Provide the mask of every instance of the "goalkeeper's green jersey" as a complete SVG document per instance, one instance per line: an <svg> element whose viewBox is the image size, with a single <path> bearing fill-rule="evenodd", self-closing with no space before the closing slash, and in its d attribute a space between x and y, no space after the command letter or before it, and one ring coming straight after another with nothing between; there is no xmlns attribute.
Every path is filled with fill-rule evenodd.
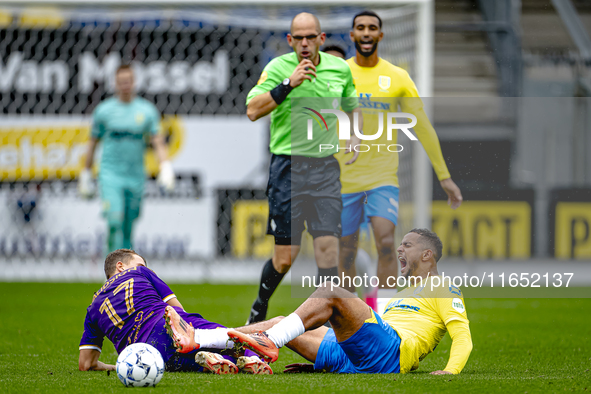
<svg viewBox="0 0 591 394"><path fill-rule="evenodd" d="M338 152L337 117L331 114L321 114L321 109L339 109L346 112L350 112L357 107L357 95L350 68L344 60L326 53L319 52L320 61L316 68L316 77L312 81L306 80L300 85L292 90L287 99L271 112L270 141L270 152L279 155L297 155L311 157L326 157ZM286 78L290 77L299 63L295 51L273 59L264 69L256 86L252 88L247 97L247 104L256 96L270 91ZM308 139L308 119L312 119L313 132L313 139ZM324 148L318 149L322 143Z"/></svg>
<svg viewBox="0 0 591 394"><path fill-rule="evenodd" d="M102 152L99 179L106 179L113 176L140 179L145 179L144 164L144 154L150 137L158 134L160 118L159 112L153 104L143 98L137 97L127 104L116 97L112 97L99 104L94 111L93 115L92 136L100 140L102 144Z"/></svg>

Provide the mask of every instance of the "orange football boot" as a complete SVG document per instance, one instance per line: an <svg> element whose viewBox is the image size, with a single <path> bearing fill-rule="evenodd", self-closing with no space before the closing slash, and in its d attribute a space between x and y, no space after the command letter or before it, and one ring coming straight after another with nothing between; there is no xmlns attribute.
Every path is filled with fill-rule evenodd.
<svg viewBox="0 0 591 394"><path fill-rule="evenodd" d="M195 331L192 324L186 322L176 311L172 306L167 306L165 310L165 318L166 322L165 325L168 333L173 340L175 347L179 353L188 353L194 350L199 349L200 345L196 343L194 337Z"/></svg>
<svg viewBox="0 0 591 394"><path fill-rule="evenodd" d="M279 350L271 340L270 340L265 332L261 331L257 333L246 334L233 330L228 331L228 336L236 343L241 344L263 357L266 362L273 362L277 360Z"/></svg>

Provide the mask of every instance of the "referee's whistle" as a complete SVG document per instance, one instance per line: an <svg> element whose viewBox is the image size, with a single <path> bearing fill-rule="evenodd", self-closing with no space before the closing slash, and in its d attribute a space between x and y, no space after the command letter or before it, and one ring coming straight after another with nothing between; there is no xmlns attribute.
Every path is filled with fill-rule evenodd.
<svg viewBox="0 0 591 394"><path fill-rule="evenodd" d="M316 82L316 78L315 77L312 79L312 83L315 83ZM308 71L309 69L309 67L305 67L305 71ZM308 60L308 57L304 57L302 58Z"/></svg>

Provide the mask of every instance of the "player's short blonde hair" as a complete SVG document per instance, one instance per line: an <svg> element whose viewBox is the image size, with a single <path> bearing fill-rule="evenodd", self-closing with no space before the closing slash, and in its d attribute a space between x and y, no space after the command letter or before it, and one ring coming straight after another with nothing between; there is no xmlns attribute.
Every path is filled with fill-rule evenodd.
<svg viewBox="0 0 591 394"><path fill-rule="evenodd" d="M143 259L147 266L146 260L140 255L133 250L129 249L118 249L110 253L109 253L105 260L104 267L104 271L107 278L108 279L115 273L116 269L117 262L121 261L125 266L134 256L138 256Z"/></svg>

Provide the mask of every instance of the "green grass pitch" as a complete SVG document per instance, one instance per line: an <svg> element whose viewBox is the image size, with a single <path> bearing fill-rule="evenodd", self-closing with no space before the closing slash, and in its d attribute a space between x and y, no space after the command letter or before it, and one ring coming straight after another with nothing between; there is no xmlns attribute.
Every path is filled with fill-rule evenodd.
<svg viewBox="0 0 591 394"><path fill-rule="evenodd" d="M280 372L286 364L304 360L287 349L281 350L280 359L272 365L275 372L273 376L220 376L192 373L166 373L155 390L165 393L230 392L238 393L256 391L260 393L299 392L339 392L366 391L403 393L408 392L538 392L591 391L591 299L466 299L475 349L461 375L431 376L427 372L445 368L452 342L447 334L437 349L422 362L418 371L404 375L339 375L327 374L285 375ZM114 373L77 371L78 347L86 308L99 284L0 283L0 389L4 392L81 392L90 393L121 392L126 389ZM256 286L202 285L173 285L172 287L187 311L200 313L206 318L230 326L243 325L256 290ZM290 287L282 286L272 300L270 316L287 315L304 300L291 298ZM106 340L101 360L115 364L116 354L112 345Z"/></svg>

